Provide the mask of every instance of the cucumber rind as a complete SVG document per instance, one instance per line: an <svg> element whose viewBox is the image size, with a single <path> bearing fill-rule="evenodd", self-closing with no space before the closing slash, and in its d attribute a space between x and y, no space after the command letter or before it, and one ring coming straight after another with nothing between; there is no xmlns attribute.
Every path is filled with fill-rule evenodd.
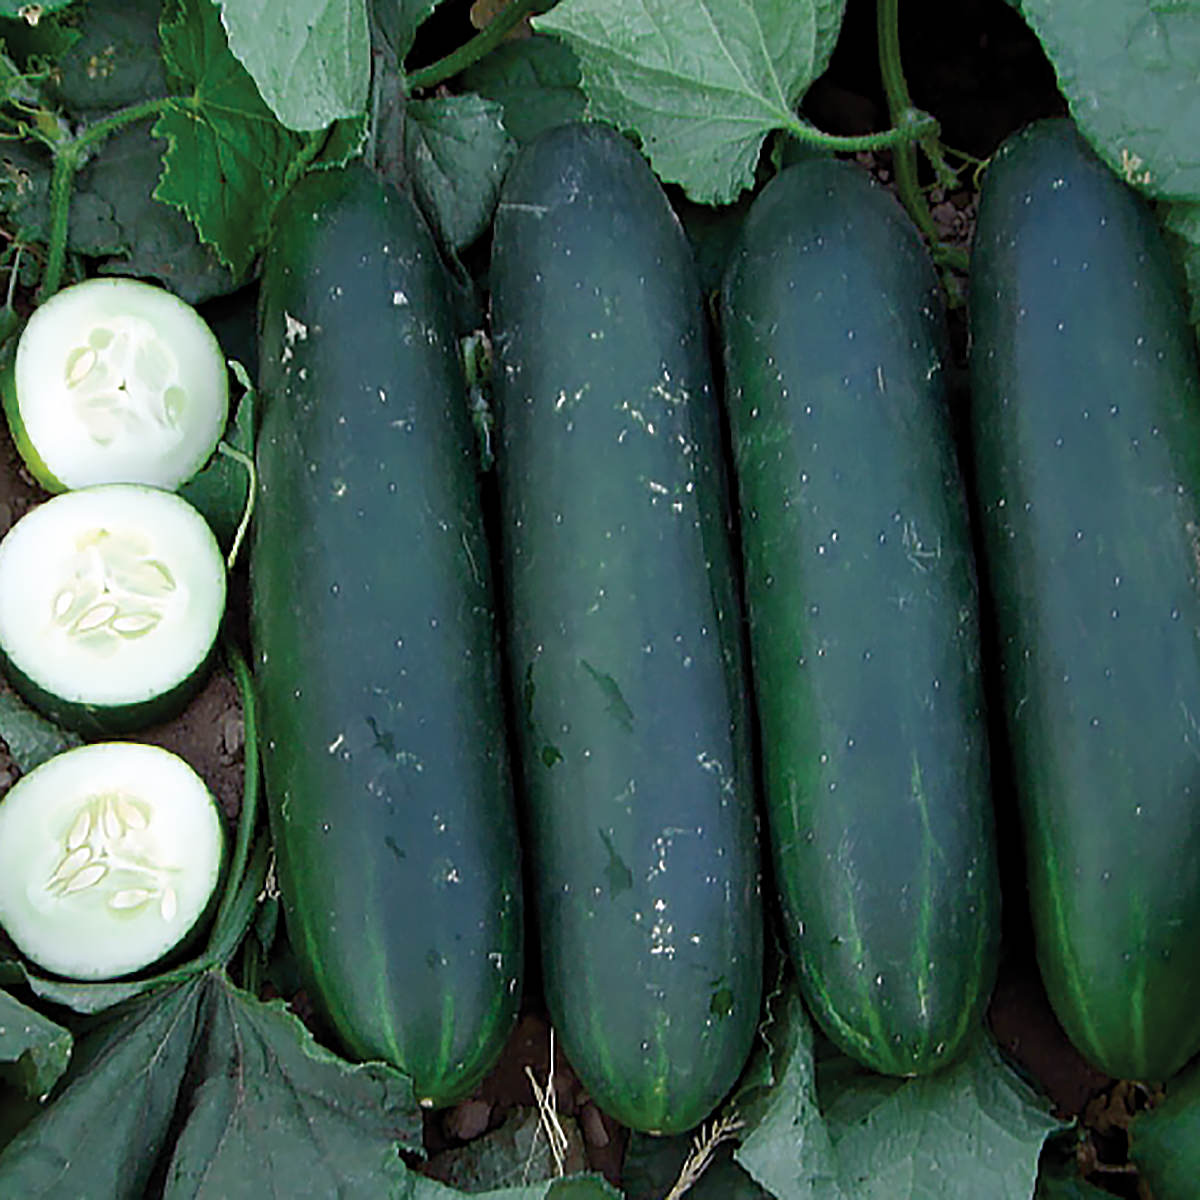
<svg viewBox="0 0 1200 1200"><path fill-rule="evenodd" d="M0 541L0 661L14 686L30 703L66 726L91 734L126 733L176 714L202 684L214 656L226 595L226 569L220 549L205 520L178 495L139 484L108 484L61 494L27 512Z"/></svg>
<svg viewBox="0 0 1200 1200"><path fill-rule="evenodd" d="M937 1071L963 1052L981 1022L998 966L999 894L983 705L974 564L942 383L946 336L936 276L915 231L899 206L854 165L822 158L795 165L776 177L754 202L725 275L722 296L727 392L742 512L742 544L770 839L788 941L806 1000L830 1039L873 1070L901 1076Z"/></svg>
<svg viewBox="0 0 1200 1200"><path fill-rule="evenodd" d="M251 632L261 711L264 775L284 914L306 989L333 1039L353 1057L390 1061L410 1076L420 1103L444 1106L468 1094L500 1056L516 1018L521 997L523 923L520 854L511 789L490 570L462 367L445 278L432 236L411 197L385 184L363 164L305 176L281 203L264 263L258 328L262 422L257 442L258 494L250 546Z"/></svg>
<svg viewBox="0 0 1200 1200"><path fill-rule="evenodd" d="M31 474L52 493L101 483L138 482L173 490L195 474L213 453L228 417L228 379L221 348L210 328L194 309L165 289L123 276L85 280L61 291L37 308L23 329L2 386L4 405L13 439Z"/></svg>
<svg viewBox="0 0 1200 1200"><path fill-rule="evenodd" d="M1020 814L1038 961L1052 1007L1073 1044L1090 1063L1116 1078L1166 1079L1200 1048L1200 1013L1193 990L1200 964L1200 824L1196 818L1196 754L1200 680L1197 532L1200 528L1200 368L1177 277L1151 210L1097 158L1070 120L1037 121L1002 145L985 176L972 256L971 316L972 435L987 584L995 609L1002 699Z"/></svg>
<svg viewBox="0 0 1200 1200"><path fill-rule="evenodd" d="M678 1133L701 1123L732 1085L750 1048L759 1013L763 941L736 596L720 457L719 406L713 393L703 310L689 247L649 167L625 139L603 125L573 125L554 130L523 149L504 183L493 242L492 289L504 581L546 999L560 1045L597 1105L627 1126L650 1132Z"/></svg>
<svg viewBox="0 0 1200 1200"><path fill-rule="evenodd" d="M56 756L17 781L0 802L0 923L26 957L52 974L80 980L110 979L138 972L160 961L187 940L209 910L215 896L224 856L224 826L206 784L182 758L160 747L127 742L108 742L79 747Z"/></svg>

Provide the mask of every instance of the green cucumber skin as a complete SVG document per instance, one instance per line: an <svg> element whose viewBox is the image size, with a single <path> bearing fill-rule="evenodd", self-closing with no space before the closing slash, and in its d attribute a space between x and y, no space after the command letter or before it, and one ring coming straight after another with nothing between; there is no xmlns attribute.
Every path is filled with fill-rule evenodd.
<svg viewBox="0 0 1200 1200"><path fill-rule="evenodd" d="M808 1003L832 1041L874 1070L898 1076L930 1072L952 1060L978 1028L994 981L999 940L999 895L981 678L975 575L964 500L946 409L943 367L945 332L937 280L920 241L898 205L852 164L817 158L781 172L753 204L722 285L727 395L742 516L742 543L772 853L790 949Z"/></svg>
<svg viewBox="0 0 1200 1200"><path fill-rule="evenodd" d="M599 1106L632 1128L675 1133L698 1125L732 1086L750 1048L759 1013L762 967L760 888L737 633L738 614L719 452L719 411L711 387L703 314L689 249L650 170L628 143L604 126L562 126L525 149L509 171L496 220L492 270L504 586L511 660L521 712L521 752L547 1003L566 1055Z"/></svg>
<svg viewBox="0 0 1200 1200"><path fill-rule="evenodd" d="M122 704L104 705L72 701L52 693L29 677L1 650L0 667L13 687L28 704L61 726L91 738L119 737L144 730L178 716L208 681L218 656L216 641L201 663L175 686L163 693L145 700Z"/></svg>
<svg viewBox="0 0 1200 1200"><path fill-rule="evenodd" d="M20 412L15 381L15 349L17 338L13 337L8 351L0 368L0 399L9 427L10 435L22 461L37 482L50 493L59 493L68 489L48 468L30 441L26 427Z"/></svg>
<svg viewBox="0 0 1200 1200"><path fill-rule="evenodd" d="M308 176L282 202L264 268L259 339L264 412L257 451L260 485L251 558L252 626L265 746L264 769L288 932L314 999L345 1046L359 1057L388 1060L408 1073L422 1102L444 1104L465 1095L496 1060L515 1019L522 979L522 910L519 850L505 736L503 693L473 441L456 338L434 243L411 201L356 167Z"/></svg>
<svg viewBox="0 0 1200 1200"><path fill-rule="evenodd" d="M1019 797L1038 959L1052 1005L1071 1040L1091 1063L1115 1077L1165 1079L1200 1048L1200 1010L1194 995L1200 967L1200 597L1197 587L1200 475L1200 381L1192 338L1165 249L1148 210L1093 156L1069 123L1037 123L1004 144L987 173L971 266L972 433L989 584L996 612L1005 714Z"/></svg>

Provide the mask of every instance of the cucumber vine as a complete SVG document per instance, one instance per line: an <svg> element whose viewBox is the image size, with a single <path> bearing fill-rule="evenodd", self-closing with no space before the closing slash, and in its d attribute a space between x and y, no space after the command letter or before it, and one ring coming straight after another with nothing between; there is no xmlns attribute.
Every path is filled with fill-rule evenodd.
<svg viewBox="0 0 1200 1200"><path fill-rule="evenodd" d="M899 27L899 0L877 0L876 25L879 65L891 120L900 128L907 128L913 136L893 146L892 158L898 195L915 224L928 243L937 265L945 272L965 273L968 268L968 253L961 248L948 245L942 241L919 178L917 148L923 152L934 174L934 186L949 188L957 183L959 171L946 161L949 154L978 169L982 165L976 158L943 145L937 132L921 126L922 113L913 104L901 62Z"/></svg>

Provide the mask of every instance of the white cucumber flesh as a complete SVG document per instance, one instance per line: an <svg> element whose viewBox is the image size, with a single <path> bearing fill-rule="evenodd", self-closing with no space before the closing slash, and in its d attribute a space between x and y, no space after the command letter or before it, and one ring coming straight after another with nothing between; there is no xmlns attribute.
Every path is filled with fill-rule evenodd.
<svg viewBox="0 0 1200 1200"><path fill-rule="evenodd" d="M210 457L226 425L228 410L228 375L221 348L210 328L193 308L163 288L127 277L90 278L60 291L33 312L19 339L4 401L14 441L31 472L51 492L102 483L134 481L173 490L192 477Z"/></svg>
<svg viewBox="0 0 1200 1200"><path fill-rule="evenodd" d="M220 876L224 843L223 823L206 784L183 759L160 747L132 742L106 742L79 747L52 758L16 782L0 801L0 923L21 952L40 969L75 980L111 979L143 970L167 955L184 940L208 910Z"/></svg>
<svg viewBox="0 0 1200 1200"><path fill-rule="evenodd" d="M208 664L218 635L226 598L226 565L211 529L195 509L175 493L134 484L109 484L56 495L22 516L0 542L0 650L13 683L36 705L66 724L76 724L72 712L116 716L110 728L124 732L171 714L155 710L155 701L179 694ZM146 709L146 721L120 721L119 713Z"/></svg>

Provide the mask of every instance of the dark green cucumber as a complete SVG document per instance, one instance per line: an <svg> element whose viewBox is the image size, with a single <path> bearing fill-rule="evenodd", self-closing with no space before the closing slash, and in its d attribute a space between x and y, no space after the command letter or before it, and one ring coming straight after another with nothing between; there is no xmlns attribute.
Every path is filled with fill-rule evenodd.
<svg viewBox="0 0 1200 1200"><path fill-rule="evenodd" d="M287 928L310 992L340 1040L355 1056L388 1060L410 1074L422 1102L442 1104L466 1093L494 1062L513 1023L520 995L522 938L519 855L507 757L488 555L483 536L473 437L451 314L433 241L410 198L386 187L363 167L309 175L282 202L264 267L259 342L264 416L258 442L259 494L251 559L252 627L265 742L264 766Z"/></svg>
<svg viewBox="0 0 1200 1200"><path fill-rule="evenodd" d="M993 983L998 951L998 886L979 657L976 585L966 512L945 402L945 331L940 292L928 256L900 207L855 165L815 158L785 170L755 200L721 291L728 401L735 450L755 685L760 720L772 851L790 947L805 997L823 1028L842 1049L875 1070L899 1076L932 1071L952 1060L978 1028Z"/></svg>
<svg viewBox="0 0 1200 1200"><path fill-rule="evenodd" d="M599 1105L632 1128L673 1133L699 1124L732 1085L747 1055L758 1017L762 970L760 896L737 636L737 607L719 455L719 410L712 390L701 302L687 243L649 169L629 144L607 127L573 125L546 134L519 155L507 178L496 220L492 278L503 525L503 572L513 671L522 709L521 751L548 1006L566 1055Z"/></svg>
<svg viewBox="0 0 1200 1200"><path fill-rule="evenodd" d="M1002 691L1021 812L1038 959L1052 1005L1071 1040L1091 1063L1114 1076L1156 1080L1170 1074L1200 1048L1200 1012L1194 985L1200 974L1200 598L1197 583L1200 536L1200 379L1191 335L1166 252L1149 210L1093 155L1067 121L1037 123L1005 144L988 169L971 265L972 427L989 580L1001 653Z"/></svg>

